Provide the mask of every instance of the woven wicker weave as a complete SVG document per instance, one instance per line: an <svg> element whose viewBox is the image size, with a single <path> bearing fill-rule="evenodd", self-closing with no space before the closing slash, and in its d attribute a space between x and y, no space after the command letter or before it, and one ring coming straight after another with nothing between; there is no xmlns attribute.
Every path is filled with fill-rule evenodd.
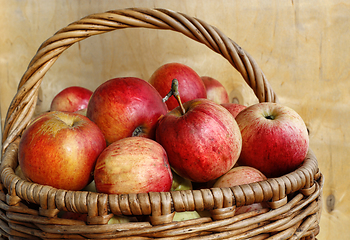
<svg viewBox="0 0 350 240"><path fill-rule="evenodd" d="M8 110L4 126L1 172L0 211L0 233L4 238L17 239L35 239L48 238L55 239L70 238L81 239L85 238L144 239L307 239L314 239L319 231L319 223L321 212L321 195L323 183L323 175L319 172L316 157L310 149L302 166L295 171L284 176L256 183L226 188L218 188L155 193L111 195L82 191L68 191L28 182L15 175L14 170L17 166L18 144L21 134L28 124L34 113L40 84L44 76L60 55L64 51L73 44L91 36L123 28L146 28L170 30L181 33L194 40L205 45L225 58L239 71L246 82L253 90L260 102L278 102L277 98L259 67L250 55L216 28L198 19L190 17L184 14L164 9L125 9L90 15L63 28L42 44L30 63L18 86L18 90ZM211 216L186 221L172 222L174 211L194 211L210 210ZM251 212L235 216L235 207L251 204L255 202L267 202L270 208ZM118 224L106 224L113 215L143 215L142 221ZM59 211L88 213L87 221L61 219L57 217Z"/></svg>

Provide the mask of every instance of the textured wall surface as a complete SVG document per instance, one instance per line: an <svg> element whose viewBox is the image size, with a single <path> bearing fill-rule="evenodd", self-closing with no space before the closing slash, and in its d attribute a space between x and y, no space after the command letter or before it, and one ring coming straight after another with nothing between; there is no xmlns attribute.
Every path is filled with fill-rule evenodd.
<svg viewBox="0 0 350 240"><path fill-rule="evenodd" d="M203 20L217 27L251 54L260 66L279 97L281 103L293 108L302 116L310 131L310 144L318 159L320 168L326 179L324 188L320 240L336 239L341 240L350 239L350 199L349 195L350 175L347 158L350 154L350 111L349 98L350 88L350 50L349 46L350 38L350 1L327 0L323 1L274 0L268 1L249 0L215 1L202 0L158 1L154 0L132 1L123 0L87 1L82 0L70 1L14 1L0 0L0 85L0 108L2 120L17 89L17 84L40 44L62 27L89 14L127 7L162 7L185 13ZM87 39L74 45L63 53L46 75L42 84L37 110L38 112L47 110L54 95L64 88L73 85L84 86L92 90L108 79L121 76L135 76L147 80L155 69L166 62L182 62L192 67L201 75L208 75L219 79L233 96L237 96L243 104L249 105L257 101L252 92L232 66L224 59L204 46L174 32L139 29L128 29L116 31Z"/></svg>

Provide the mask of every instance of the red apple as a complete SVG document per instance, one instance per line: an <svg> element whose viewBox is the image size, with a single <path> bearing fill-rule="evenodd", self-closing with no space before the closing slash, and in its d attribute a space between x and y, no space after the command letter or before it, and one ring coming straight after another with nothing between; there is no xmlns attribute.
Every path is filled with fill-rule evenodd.
<svg viewBox="0 0 350 240"><path fill-rule="evenodd" d="M82 87L76 86L72 86L64 89L55 96L51 102L50 111L62 111L75 112L82 109L86 108L88 104L90 98L93 92L88 89Z"/></svg>
<svg viewBox="0 0 350 240"><path fill-rule="evenodd" d="M26 179L39 184L48 185L56 188L68 190L80 190L92 181L92 173L98 156L106 146L105 140L101 131L96 124L91 121L86 117L79 114L66 112L55 111L43 114L36 118L24 131L19 144L19 164Z"/></svg>
<svg viewBox="0 0 350 240"><path fill-rule="evenodd" d="M262 181L267 179L260 171L254 168L247 166L242 166L238 167L233 168L228 172L219 178L215 183L213 187L221 188L228 187L236 186L256 182ZM254 203L249 205L245 206L238 207L236 210L236 214L239 214L255 210L261 209L265 207L267 207L266 203Z"/></svg>
<svg viewBox="0 0 350 240"><path fill-rule="evenodd" d="M224 104L220 104L224 107L234 116L232 117L236 117L240 111L241 111L247 107L244 105L239 104L235 103L222 103Z"/></svg>
<svg viewBox="0 0 350 240"><path fill-rule="evenodd" d="M154 192L163 192L170 191L173 179L170 167L168 161L167 154L162 146L154 140L142 137L129 137L114 142L110 145L102 152L97 161L94 173L94 178L97 191L102 193L115 194L141 193Z"/></svg>
<svg viewBox="0 0 350 240"><path fill-rule="evenodd" d="M226 88L217 80L211 77L207 76L202 76L201 78L206 88L207 98L208 99L213 101L219 104L227 103L231 102L229 100L229 97Z"/></svg>
<svg viewBox="0 0 350 240"><path fill-rule="evenodd" d="M242 151L238 163L240 165L247 165L258 169L267 177L277 177L288 173L296 169L304 160L308 151L309 143L309 139L307 129L303 120L297 112L286 106L274 103L259 103L248 107L242 111L237 115L236 120L240 128L242 136Z"/></svg>
<svg viewBox="0 0 350 240"><path fill-rule="evenodd" d="M182 102L186 102L193 99L200 98L206 98L207 96L205 86L201 78L193 69L186 65L178 63L168 63L160 67L153 73L148 82L155 87L162 97L166 96L171 88L172 82L173 79L177 79L179 83L179 91L182 98ZM178 106L176 99L170 98L166 103L169 110L171 110Z"/></svg>
<svg viewBox="0 0 350 240"><path fill-rule="evenodd" d="M183 104L184 112L183 114L180 107L178 107L169 112L162 118L159 121L156 132L156 139L165 149L168 154L169 161L172 167L177 174L194 182L207 182L219 177L231 169L238 159L241 149L241 135L237 123L231 114L223 107L207 99L194 99Z"/></svg>
<svg viewBox="0 0 350 240"><path fill-rule="evenodd" d="M91 120L97 124L102 131L108 144L126 137L137 136L147 137L153 139L154 137L155 126L159 118L167 113L167 108L160 95L152 85L142 79L130 77L124 78L114 78L100 85L94 92L88 105L86 114Z"/></svg>

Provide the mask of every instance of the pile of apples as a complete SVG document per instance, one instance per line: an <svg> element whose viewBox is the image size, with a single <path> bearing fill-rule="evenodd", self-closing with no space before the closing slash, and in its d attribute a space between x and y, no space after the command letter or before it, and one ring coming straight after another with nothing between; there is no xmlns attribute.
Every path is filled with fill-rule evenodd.
<svg viewBox="0 0 350 240"><path fill-rule="evenodd" d="M230 102L226 89L218 80L205 76L200 77L193 69L186 65L178 63L168 63L158 68L147 81L134 77L114 78L103 83L93 92L81 87L68 87L56 95L52 101L50 111L35 118L23 132L19 146L19 166L26 180L67 190L83 190L93 181L97 192L112 194L120 194L169 191L174 190L190 189L194 186L219 187L226 187L260 181L286 174L296 169L305 159L309 145L308 133L304 121L295 111L284 105L273 103L262 103L246 106Z"/></svg>

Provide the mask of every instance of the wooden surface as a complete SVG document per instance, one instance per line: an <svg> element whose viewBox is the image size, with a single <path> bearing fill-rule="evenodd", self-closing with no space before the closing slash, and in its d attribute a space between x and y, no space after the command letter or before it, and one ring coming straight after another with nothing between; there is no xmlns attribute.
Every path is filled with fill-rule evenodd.
<svg viewBox="0 0 350 240"><path fill-rule="evenodd" d="M14 1L0 0L0 84L1 118L5 118L7 109L16 91L18 82L40 44L62 27L89 14L127 7L162 7L185 13L203 20L217 27L251 54L261 67L279 98L281 103L293 108L302 116L310 131L310 144L318 159L320 168L326 179L323 197L323 210L319 240L327 240L332 239L345 240L350 238L350 200L348 188L350 184L350 171L347 160L349 154L350 120L349 92L350 34L348 30L350 23L350 1L325 0L321 2L314 0L305 1L281 0L262 1L254 0L210 1L194 0L188 1L49 1ZM208 75L219 79L229 91L231 97L235 96L244 104L249 105L257 101L253 94L236 71L221 57L199 44L174 32L137 29L127 29L93 37L74 45L63 54L46 75L42 84L37 112L47 110L54 95L67 86L78 85L94 90L99 84L111 78L121 76L135 76L146 80L158 66L167 62L182 62L192 67L201 75Z"/></svg>

